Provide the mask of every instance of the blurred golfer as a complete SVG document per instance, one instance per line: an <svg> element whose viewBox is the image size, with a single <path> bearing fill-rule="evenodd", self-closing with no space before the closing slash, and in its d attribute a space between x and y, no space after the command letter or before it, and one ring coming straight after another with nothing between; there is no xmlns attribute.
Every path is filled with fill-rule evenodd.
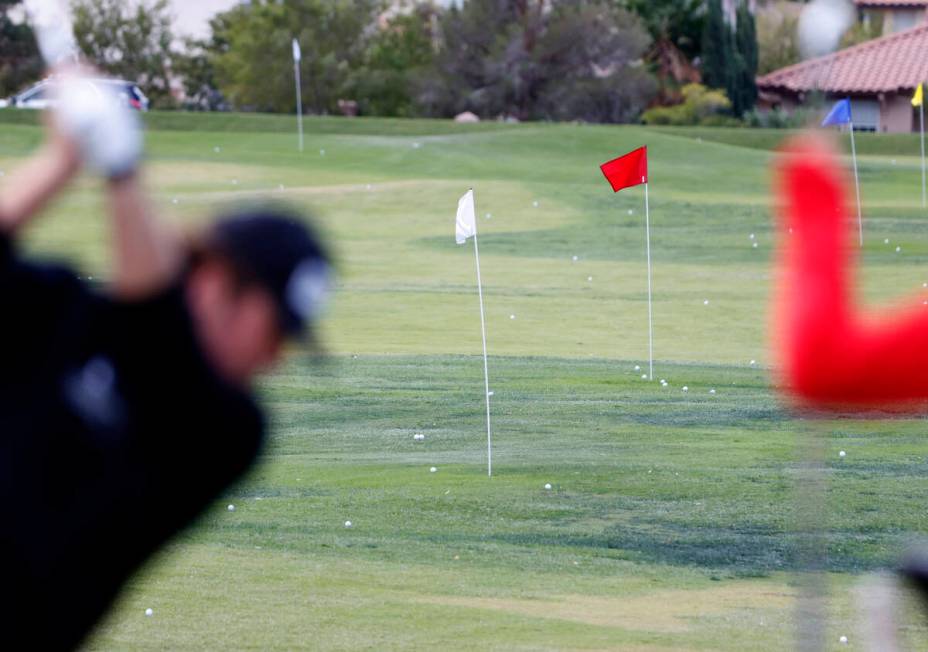
<svg viewBox="0 0 928 652"><path fill-rule="evenodd" d="M6 181L0 195L0 543L3 574L0 637L4 649L68 649L77 646L108 607L123 583L158 547L197 516L252 464L262 444L264 422L249 389L252 380L278 360L285 338L299 335L317 314L328 288L329 264L320 243L292 215L258 211L226 216L187 245L167 232L155 218L138 180L142 138L134 117L120 102L73 72L58 75L58 105L42 150ZM66 187L84 165L102 175L112 231L112 280L106 294L89 287L67 268L37 263L23 255L16 241L24 226Z"/></svg>

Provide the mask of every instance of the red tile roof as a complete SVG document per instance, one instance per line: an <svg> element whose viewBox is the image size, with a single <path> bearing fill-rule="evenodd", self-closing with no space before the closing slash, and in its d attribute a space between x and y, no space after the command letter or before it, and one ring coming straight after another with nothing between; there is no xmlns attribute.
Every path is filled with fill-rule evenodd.
<svg viewBox="0 0 928 652"><path fill-rule="evenodd" d="M928 0L855 0L855 4L859 7L928 7Z"/></svg>
<svg viewBox="0 0 928 652"><path fill-rule="evenodd" d="M914 90L920 82L928 82L928 22L914 28L869 41L834 53L780 69L758 78L758 87L763 90L800 92L818 90L831 93L863 94Z"/></svg>

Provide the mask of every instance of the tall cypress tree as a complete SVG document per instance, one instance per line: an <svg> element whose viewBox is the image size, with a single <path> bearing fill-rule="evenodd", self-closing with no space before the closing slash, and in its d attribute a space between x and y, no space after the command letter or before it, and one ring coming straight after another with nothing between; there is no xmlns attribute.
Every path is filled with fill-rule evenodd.
<svg viewBox="0 0 928 652"><path fill-rule="evenodd" d="M730 94L733 104L733 109L736 115L740 116L754 108L757 98L756 76L758 67L758 49L755 20L746 0L742 0L737 9L737 22L735 34L735 47L737 54L736 60L738 69L734 84Z"/></svg>
<svg viewBox="0 0 928 652"><path fill-rule="evenodd" d="M709 0L702 40L701 64L703 83L710 88L722 89L729 91L732 79L733 47L731 31L725 20L721 0Z"/></svg>

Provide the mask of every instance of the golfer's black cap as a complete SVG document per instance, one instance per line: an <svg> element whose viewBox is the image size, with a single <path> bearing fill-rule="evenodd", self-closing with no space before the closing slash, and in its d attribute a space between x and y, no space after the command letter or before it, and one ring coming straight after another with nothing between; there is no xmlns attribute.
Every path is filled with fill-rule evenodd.
<svg viewBox="0 0 928 652"><path fill-rule="evenodd" d="M228 259L246 280L260 284L270 291L277 305L279 322L284 333L289 336L297 337L306 333L307 326L320 315L326 304L331 282L331 260L320 240L309 226L293 212L278 208L263 208L221 216L207 236L209 246Z"/></svg>

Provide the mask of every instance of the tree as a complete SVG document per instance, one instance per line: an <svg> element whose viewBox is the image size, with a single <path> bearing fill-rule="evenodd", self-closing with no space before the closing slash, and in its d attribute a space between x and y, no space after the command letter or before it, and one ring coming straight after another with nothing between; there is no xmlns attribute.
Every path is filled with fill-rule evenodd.
<svg viewBox="0 0 928 652"><path fill-rule="evenodd" d="M735 115L741 117L744 113L753 109L756 103L758 92L756 82L759 55L754 14L750 11L746 0L741 0L737 10L737 21L735 33L735 42L737 70L729 95L732 99L732 107Z"/></svg>
<svg viewBox="0 0 928 652"><path fill-rule="evenodd" d="M409 14L400 14L386 21L372 37L364 54L362 64L352 73L348 86L348 94L358 103L361 114L411 117L417 113L415 100L416 84L424 76L434 63L435 53L432 25L438 14L431 4L419 4Z"/></svg>
<svg viewBox="0 0 928 652"><path fill-rule="evenodd" d="M756 27L759 53L758 74L765 74L777 69L796 63L801 60L798 42L798 21L801 5L781 0L770 4L758 10Z"/></svg>
<svg viewBox="0 0 928 652"><path fill-rule="evenodd" d="M707 87L727 90L731 84L733 55L733 47L731 31L725 19L720 0L709 0L703 33L701 62L703 82Z"/></svg>
<svg viewBox="0 0 928 652"><path fill-rule="evenodd" d="M34 35L28 24L14 22L9 15L11 9L21 4L21 0L0 0L0 97L5 97L19 90L29 82L38 79L42 71L43 66Z"/></svg>
<svg viewBox="0 0 928 652"><path fill-rule="evenodd" d="M171 70L174 38L169 10L168 0L136 0L130 3L119 0L73 0L74 30L78 46L89 61L108 74L138 83L156 106L170 106L174 104L171 92Z"/></svg>
<svg viewBox="0 0 928 652"><path fill-rule="evenodd" d="M600 122L628 121L636 117L655 93L655 80L640 63L651 41L639 18L611 2L595 0L471 0L447 13L439 25L442 43L433 74L418 97L425 113L444 117L466 109L487 117L509 116L521 119L577 119Z"/></svg>
<svg viewBox="0 0 928 652"><path fill-rule="evenodd" d="M330 113L338 110L338 101L348 92L351 73L362 65L380 4L377 0L282 0L253 0L221 14L212 22L214 43L209 52L220 90L238 107L269 112L292 112L295 108L291 43L294 37L301 43L303 54L302 70L303 102L308 112Z"/></svg>

